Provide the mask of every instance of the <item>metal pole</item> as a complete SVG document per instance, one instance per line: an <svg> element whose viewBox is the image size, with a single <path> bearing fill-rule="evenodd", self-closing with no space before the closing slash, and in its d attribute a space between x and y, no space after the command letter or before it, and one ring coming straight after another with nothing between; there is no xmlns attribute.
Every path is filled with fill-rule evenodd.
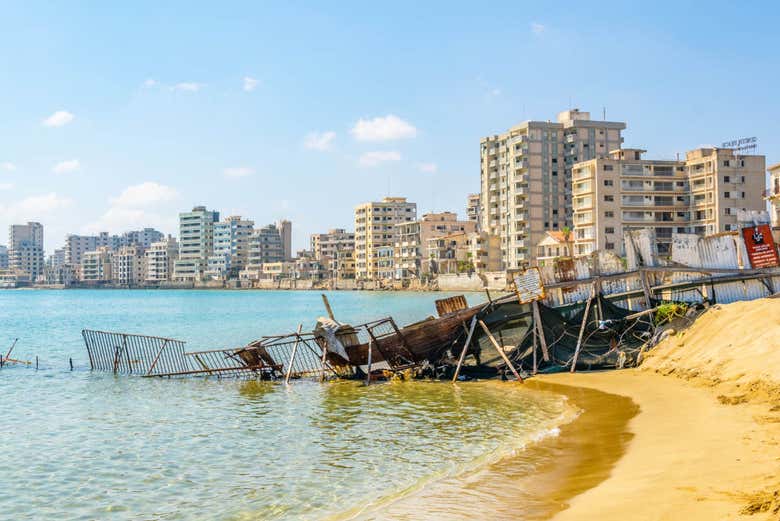
<svg viewBox="0 0 780 521"><path fill-rule="evenodd" d="M370 385L371 375L372 356L372 352L373 338L369 336L368 347L367 362L367 366L366 385Z"/></svg>
<svg viewBox="0 0 780 521"><path fill-rule="evenodd" d="M460 370L473 335L476 326L477 320L477 315L474 315L471 322L467 337L460 355L458 363L452 381L454 383L456 382L459 375Z"/></svg>
<svg viewBox="0 0 780 521"><path fill-rule="evenodd" d="M570 370L571 374L575 372L576 364L581 347L582 339L586 325L588 321L589 312L591 304L593 298L593 294L591 294L587 301L584 315L582 321L578 337L578 339Z"/></svg>
<svg viewBox="0 0 780 521"><path fill-rule="evenodd" d="M497 350L499 354L510 369L518 381L522 383L523 379L516 370L513 365L504 352L503 346L499 345L495 338L482 320L480 320L479 323L481 327L491 342Z"/></svg>
<svg viewBox="0 0 780 521"><path fill-rule="evenodd" d="M294 361L296 356L298 346L300 342L300 334L302 330L302 324L299 324L296 334L296 341L294 344L291 355L290 360L288 364L288 368L285 377L285 384L288 384L291 374L293 366Z"/></svg>

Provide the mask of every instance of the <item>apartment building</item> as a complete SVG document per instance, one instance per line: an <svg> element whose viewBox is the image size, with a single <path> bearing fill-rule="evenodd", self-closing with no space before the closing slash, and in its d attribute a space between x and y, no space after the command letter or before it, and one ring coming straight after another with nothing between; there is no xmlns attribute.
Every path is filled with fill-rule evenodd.
<svg viewBox="0 0 780 521"><path fill-rule="evenodd" d="M626 127L626 123L592 120L589 113L574 109L559 113L557 122L543 121L527 121L502 134L482 138L480 143L481 189L480 193L481 229L500 238L503 264L508 269L522 268L533 260L535 253L534 247L544 236L545 232L571 227L572 202L571 183L572 167L578 162L607 156L609 151L622 147L622 132Z"/></svg>
<svg viewBox="0 0 780 521"><path fill-rule="evenodd" d="M39 277L43 275L45 270L43 242L44 238L42 224L35 222L28 222L27 224L9 225L8 264L11 271L25 274L32 283Z"/></svg>
<svg viewBox="0 0 780 521"><path fill-rule="evenodd" d="M700 148L686 153L685 160L647 160L642 158L644 149L617 149L607 157L579 163L574 167L573 180L574 255L586 255L601 249L624 255L623 235L626 230L649 227L654 228L660 254L670 254L672 233L693 233L709 235L738 229L737 210L760 210L764 208L762 197L764 186L765 157L755 155L737 155L732 149Z"/></svg>
<svg viewBox="0 0 780 521"><path fill-rule="evenodd" d="M768 171L770 176L769 187L766 192L766 197L769 203L771 220L773 228L777 229L780 228L780 163L778 163L768 167Z"/></svg>
<svg viewBox="0 0 780 521"><path fill-rule="evenodd" d="M276 226L279 231L281 239L283 260L290 261L293 259L292 244L292 223L288 220L283 220L277 221Z"/></svg>
<svg viewBox="0 0 780 521"><path fill-rule="evenodd" d="M446 236L456 232L472 233L476 231L476 222L470 220L464 221L457 220L457 214L452 212L426 213L419 220L397 224L396 240L394 244L395 278L399 279L420 278L431 273L430 259L428 255L428 242L430 238Z"/></svg>
<svg viewBox="0 0 780 521"><path fill-rule="evenodd" d="M137 286L143 284L146 278L146 264L142 245L132 245L130 246L123 246L112 252L111 259L111 279L114 284L125 286Z"/></svg>
<svg viewBox="0 0 780 521"><path fill-rule="evenodd" d="M395 251L394 246L380 246L375 249L376 255L376 274L374 280L388 281L394 279L396 274L395 261L394 255Z"/></svg>
<svg viewBox="0 0 780 521"><path fill-rule="evenodd" d="M562 231L548 231L543 239L537 244L537 254L536 258L537 264L541 266L548 262L553 262L560 257L571 257L573 249L573 235L571 231L564 232Z"/></svg>
<svg viewBox="0 0 780 521"><path fill-rule="evenodd" d="M407 202L406 197L385 197L379 202L370 202L359 205L355 209L355 275L358 280L374 280L379 278L379 248L388 247L393 247L396 240L397 224L416 220L416 203Z"/></svg>
<svg viewBox="0 0 780 521"><path fill-rule="evenodd" d="M113 251L110 247L104 246L100 246L96 251L86 252L82 255L81 268L81 282L100 284L98 283L108 283L112 281L112 265Z"/></svg>
<svg viewBox="0 0 780 521"><path fill-rule="evenodd" d="M486 233L477 231L478 232L457 232L447 235L428 239L427 244L428 257L430 260L432 272L439 274L450 274L493 271L500 271L502 267L500 238Z"/></svg>
<svg viewBox="0 0 780 521"><path fill-rule="evenodd" d="M237 277L239 272L247 266L249 260L250 246L250 238L254 229L254 222L250 220L245 220L238 216L231 216L214 225L214 250L213 255L208 257L207 273L211 278L224 279Z"/></svg>
<svg viewBox="0 0 780 521"><path fill-rule="evenodd" d="M149 248L145 251L146 271L145 281L148 283L158 284L172 280L174 269L174 262L178 257L179 251L178 244L175 238L169 236L162 240L151 244Z"/></svg>
<svg viewBox="0 0 780 521"><path fill-rule="evenodd" d="M475 222L479 231L481 225L481 221L480 194L469 194L467 197L467 202L466 213L468 220Z"/></svg>
<svg viewBox="0 0 780 521"><path fill-rule="evenodd" d="M336 252L335 257L329 264L330 278L337 280L355 279L355 265L354 250L342 250Z"/></svg>
<svg viewBox="0 0 780 521"><path fill-rule="evenodd" d="M355 236L354 232L348 232L344 229L330 229L327 233L321 234L312 234L310 237L310 246L315 258L320 261L330 260L335 259L337 252L349 250L354 250L355 242Z"/></svg>
<svg viewBox="0 0 780 521"><path fill-rule="evenodd" d="M214 242L214 224L219 221L219 212L207 210L205 206L196 206L189 212L179 213L179 257L174 264L174 280L181 282L191 282L201 279L206 270L208 258L213 254Z"/></svg>
<svg viewBox="0 0 780 521"><path fill-rule="evenodd" d="M9 265L9 259L8 248L4 245L0 245L0 269L8 269Z"/></svg>

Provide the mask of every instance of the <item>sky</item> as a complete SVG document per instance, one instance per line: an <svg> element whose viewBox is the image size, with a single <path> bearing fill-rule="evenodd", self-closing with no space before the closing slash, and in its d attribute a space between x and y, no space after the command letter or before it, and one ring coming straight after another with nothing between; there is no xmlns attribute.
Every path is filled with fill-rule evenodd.
<svg viewBox="0 0 780 521"><path fill-rule="evenodd" d="M251 219L259 226L284 218L292 220L294 248L307 248L310 234L336 227L351 229L355 205L389 195L406 197L418 204L418 213L450 210L465 215L466 194L479 191L479 140L527 120L554 120L558 112L574 107L627 124L625 146L647 148L649 158L670 158L690 148L755 135L768 164L779 162L780 5L768 3L613 2L402 2L355 2L91 2L2 2L0 41L0 229L33 219L44 224L46 252L62 246L66 233L120 232L150 226L176 235L178 213L197 205Z"/></svg>

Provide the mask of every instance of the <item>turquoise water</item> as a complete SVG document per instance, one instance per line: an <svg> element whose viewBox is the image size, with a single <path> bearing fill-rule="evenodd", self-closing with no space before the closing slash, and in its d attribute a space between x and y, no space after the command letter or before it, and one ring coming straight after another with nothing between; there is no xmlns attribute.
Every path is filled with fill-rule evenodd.
<svg viewBox="0 0 780 521"><path fill-rule="evenodd" d="M0 291L0 351L18 336L14 358L39 359L39 368L8 366L0 370L0 430L4 455L0 459L0 517L52 519L313 519L353 517L442 477L469 472L508 454L557 425L568 411L561 397L529 391L515 384L492 382L453 385L435 382L378 384L297 382L289 386L273 383L203 379L163 380L90 373L80 331L84 328L142 333L184 339L189 350L241 345L263 335L292 331L301 323L308 329L324 311L319 292L70 290L64 291ZM328 295L337 318L354 323L391 314L402 325L434 313L434 300L449 295L442 293L333 292ZM75 371L68 370L68 359L73 358ZM474 304L483 297L469 296Z"/></svg>

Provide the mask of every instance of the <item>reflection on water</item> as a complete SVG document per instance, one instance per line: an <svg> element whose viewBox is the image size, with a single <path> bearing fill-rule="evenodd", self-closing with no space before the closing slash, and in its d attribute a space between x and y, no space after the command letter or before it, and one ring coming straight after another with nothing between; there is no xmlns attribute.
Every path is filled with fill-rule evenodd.
<svg viewBox="0 0 780 521"><path fill-rule="evenodd" d="M355 515L420 488L423 484L484 466L556 424L568 409L560 395L533 391L517 384L492 382L454 386L447 383L422 382L377 384L297 382L289 386L271 383L195 379L167 380L92 374L83 369L83 348L78 341L79 328L124 329L191 339L196 332L222 339L221 345L235 345L257 336L257 315L273 326L311 316L319 295L270 295L268 304L259 293L151 293L144 309L137 292L11 292L0 294L0 340L16 334L54 367L45 371L9 368L0 369L2 456L0 460L0 517L15 519L27 516L43 519L115 519L317 519ZM424 314L439 295L382 297L383 311ZM345 294L336 299L338 310L364 309L366 296ZM73 373L63 369L72 355L78 367Z"/></svg>

